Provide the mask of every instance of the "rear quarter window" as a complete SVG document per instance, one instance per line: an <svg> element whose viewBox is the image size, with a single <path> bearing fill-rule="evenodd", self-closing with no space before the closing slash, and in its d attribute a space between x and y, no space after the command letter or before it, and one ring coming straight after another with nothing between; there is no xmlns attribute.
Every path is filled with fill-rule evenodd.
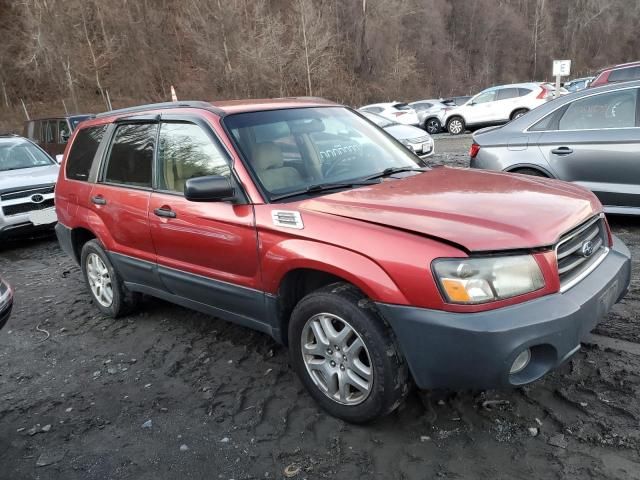
<svg viewBox="0 0 640 480"><path fill-rule="evenodd" d="M84 181L88 180L89 174L95 155L106 130L106 125L86 128L78 131L69 153L66 165L66 177L73 180Z"/></svg>

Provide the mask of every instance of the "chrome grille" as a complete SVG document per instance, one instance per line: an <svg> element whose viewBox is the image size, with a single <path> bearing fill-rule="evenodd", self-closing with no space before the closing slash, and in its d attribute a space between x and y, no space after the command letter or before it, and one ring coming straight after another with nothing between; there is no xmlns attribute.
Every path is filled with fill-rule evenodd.
<svg viewBox="0 0 640 480"><path fill-rule="evenodd" d="M559 275L560 279L561 291L566 291L578 282L600 263L608 251L608 237L603 217L599 215L590 219L561 237L555 248Z"/></svg>
<svg viewBox="0 0 640 480"><path fill-rule="evenodd" d="M54 207L54 198L44 200L40 203L23 203L11 205L6 205L2 207L3 212L5 216L8 216L22 214L37 210L42 210L48 208Z"/></svg>
<svg viewBox="0 0 640 480"><path fill-rule="evenodd" d="M4 201L22 198L30 197L35 194L49 194L54 193L54 185L46 187L35 188L23 190L18 191L10 192L0 195L0 200Z"/></svg>

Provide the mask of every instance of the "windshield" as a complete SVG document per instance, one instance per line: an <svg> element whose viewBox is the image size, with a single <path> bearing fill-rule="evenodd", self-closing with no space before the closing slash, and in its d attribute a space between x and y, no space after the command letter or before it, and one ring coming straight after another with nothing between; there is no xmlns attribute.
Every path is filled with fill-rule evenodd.
<svg viewBox="0 0 640 480"><path fill-rule="evenodd" d="M236 114L225 117L224 122L260 183L272 198L308 189L316 185L356 182L394 168L420 168L426 166L418 157L389 137L382 131L356 114L342 107L321 107L266 111Z"/></svg>
<svg viewBox="0 0 640 480"><path fill-rule="evenodd" d="M39 148L27 141L18 139L19 140L0 140L0 171L5 171L44 166L48 166L54 164L53 160Z"/></svg>

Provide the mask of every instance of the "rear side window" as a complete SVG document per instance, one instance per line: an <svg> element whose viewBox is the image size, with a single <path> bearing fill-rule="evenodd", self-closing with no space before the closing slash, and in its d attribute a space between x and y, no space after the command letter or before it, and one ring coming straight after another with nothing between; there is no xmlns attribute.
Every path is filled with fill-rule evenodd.
<svg viewBox="0 0 640 480"><path fill-rule="evenodd" d="M178 123L166 123L161 126L159 138L158 159L158 189L163 190L183 193L185 184L188 179L211 175L230 176L230 169L224 153L209 137L201 128L194 124Z"/></svg>
<svg viewBox="0 0 640 480"><path fill-rule="evenodd" d="M498 100L502 100L514 98L518 97L518 89L516 88L506 88L498 90L497 99Z"/></svg>
<svg viewBox="0 0 640 480"><path fill-rule="evenodd" d="M125 124L117 127L111 146L104 179L105 183L110 183L145 188L152 188L152 166L155 140L158 124Z"/></svg>
<svg viewBox="0 0 640 480"><path fill-rule="evenodd" d="M636 67L623 68L611 71L608 78L608 82L616 82L627 81L636 79L640 78L640 66Z"/></svg>
<svg viewBox="0 0 640 480"><path fill-rule="evenodd" d="M636 106L638 89L628 89L619 91L605 93L584 98L571 102L557 125L559 130L577 130L611 128L627 128L636 126Z"/></svg>
<svg viewBox="0 0 640 480"><path fill-rule="evenodd" d="M99 145L103 138L107 126L97 126L83 129L78 132L69 152L66 165L66 178L74 180L87 181L92 164Z"/></svg>
<svg viewBox="0 0 640 480"><path fill-rule="evenodd" d="M525 96L532 92L532 90L527 88L518 88L518 96L523 97L521 96Z"/></svg>

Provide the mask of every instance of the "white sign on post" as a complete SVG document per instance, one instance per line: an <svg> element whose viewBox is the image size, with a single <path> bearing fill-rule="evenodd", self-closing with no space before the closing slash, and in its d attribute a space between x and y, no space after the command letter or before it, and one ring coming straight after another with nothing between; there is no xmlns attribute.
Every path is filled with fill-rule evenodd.
<svg viewBox="0 0 640 480"><path fill-rule="evenodd" d="M570 74L571 60L553 60L553 76L569 76Z"/></svg>

